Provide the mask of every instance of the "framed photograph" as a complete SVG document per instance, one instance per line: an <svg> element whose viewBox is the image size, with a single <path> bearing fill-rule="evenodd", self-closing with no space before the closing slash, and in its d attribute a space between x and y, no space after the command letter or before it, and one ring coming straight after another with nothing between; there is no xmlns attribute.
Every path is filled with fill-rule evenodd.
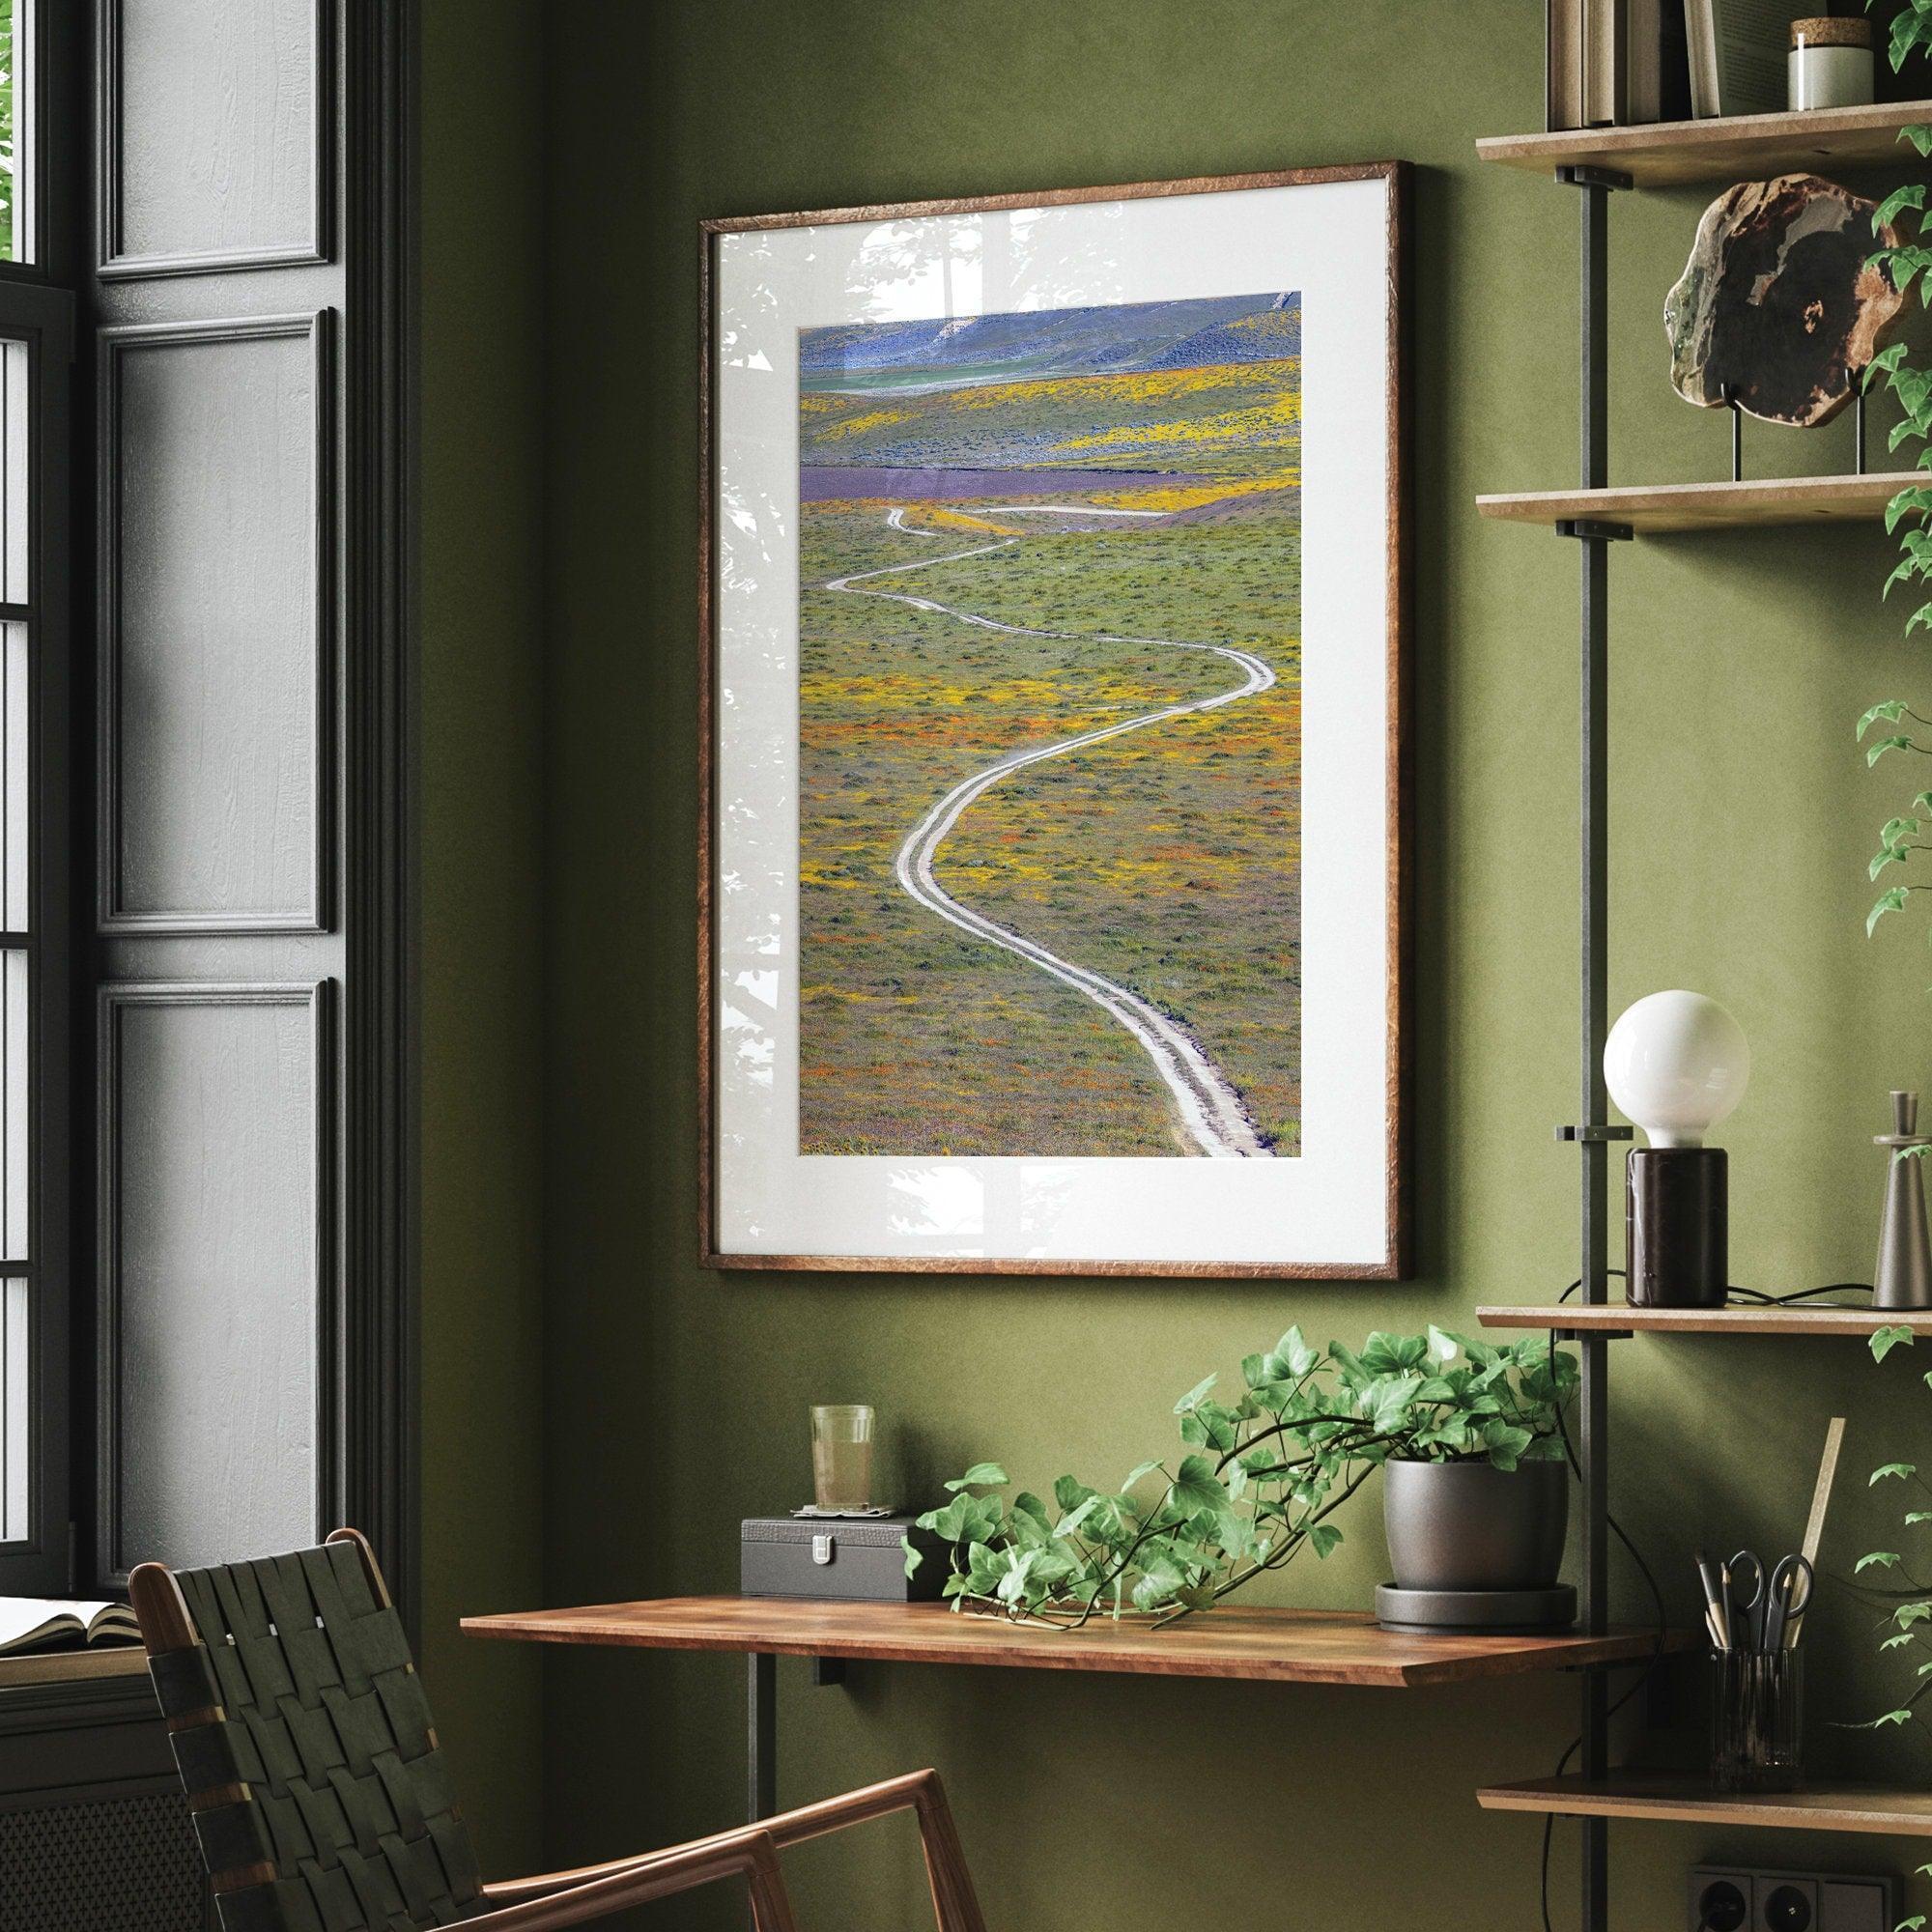
<svg viewBox="0 0 1932 1932"><path fill-rule="evenodd" d="M1405 1271L1402 1098L1404 571L1401 162L724 221L705 224L701 1006L704 1260L722 1267L1398 1279Z"/></svg>

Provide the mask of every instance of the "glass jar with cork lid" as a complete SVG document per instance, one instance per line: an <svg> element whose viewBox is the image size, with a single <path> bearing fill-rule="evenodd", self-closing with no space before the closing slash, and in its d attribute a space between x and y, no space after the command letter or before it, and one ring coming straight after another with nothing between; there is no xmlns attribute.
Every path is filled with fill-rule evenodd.
<svg viewBox="0 0 1932 1932"><path fill-rule="evenodd" d="M1800 17L1791 21L1787 61L1788 107L1795 112L1872 103L1874 99L1875 71L1871 25L1867 18L1845 16Z"/></svg>

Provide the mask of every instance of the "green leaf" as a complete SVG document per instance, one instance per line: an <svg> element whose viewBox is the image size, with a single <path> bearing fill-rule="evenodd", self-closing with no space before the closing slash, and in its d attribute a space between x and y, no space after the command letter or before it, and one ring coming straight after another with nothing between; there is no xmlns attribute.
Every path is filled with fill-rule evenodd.
<svg viewBox="0 0 1932 1932"><path fill-rule="evenodd" d="M1298 1325L1290 1328L1277 1343L1275 1352L1286 1365L1292 1378L1298 1379L1308 1374L1319 1359L1315 1351L1306 1342Z"/></svg>
<svg viewBox="0 0 1932 1932"><path fill-rule="evenodd" d="M1866 920L1865 928L1868 938L1879 920L1888 913L1902 910L1908 902L1909 889L1901 886L1889 889L1880 896L1871 909ZM1877 1337L1873 1336L1875 1354Z"/></svg>
<svg viewBox="0 0 1932 1932"><path fill-rule="evenodd" d="M1858 1559L1855 1565L1855 1574L1861 1573L1869 1567L1889 1568L1896 1565L1900 1559L1896 1552L1879 1551L1869 1553Z"/></svg>
<svg viewBox="0 0 1932 1932"><path fill-rule="evenodd" d="M1913 1345L1914 1336L1910 1326L1901 1325L1882 1326L1875 1330L1869 1339L1869 1348L1875 1361L1882 1363L1894 1348Z"/></svg>
<svg viewBox="0 0 1932 1932"><path fill-rule="evenodd" d="M908 1537L901 1535L900 1546L905 1555L904 1574L909 1580L914 1577L923 1560L923 1552L914 1546Z"/></svg>
<svg viewBox="0 0 1932 1932"><path fill-rule="evenodd" d="M1311 1526L1307 1533L1307 1542L1319 1559L1325 1559L1332 1550L1343 1542L1343 1532L1330 1524L1319 1523Z"/></svg>
<svg viewBox="0 0 1932 1932"><path fill-rule="evenodd" d="M1066 1538L1075 1535L1101 1501L1097 1495L1090 1494L1071 1511L1062 1517L1051 1533L1057 1538Z"/></svg>
<svg viewBox="0 0 1932 1932"><path fill-rule="evenodd" d="M1192 1412L1201 1401L1218 1383L1218 1375L1210 1374L1176 1403L1173 1412L1177 1415L1184 1415Z"/></svg>
<svg viewBox="0 0 1932 1932"><path fill-rule="evenodd" d="M1896 189L1883 200L1871 215L1871 230L1875 235L1890 224L1896 215L1907 209L1923 210L1925 206L1926 188L1923 184L1914 184Z"/></svg>
<svg viewBox="0 0 1932 1932"><path fill-rule="evenodd" d="M1121 1486L1122 1492L1131 1491L1137 1484L1148 1476L1161 1469L1161 1463L1157 1461L1148 1461L1140 1463L1125 1477Z"/></svg>
<svg viewBox="0 0 1932 1932"><path fill-rule="evenodd" d="M1182 1458L1173 1487L1175 1504L1183 1511L1190 1513L1201 1510L1219 1512L1225 1508L1227 1501L1226 1491L1208 1459L1198 1454Z"/></svg>
<svg viewBox="0 0 1932 1932"><path fill-rule="evenodd" d="M1917 1475L1916 1465L1908 1463L1891 1463L1874 1470L1868 1480L1868 1487L1874 1487L1879 1481L1887 1479L1909 1479Z"/></svg>
<svg viewBox="0 0 1932 1932"><path fill-rule="evenodd" d="M979 1486L1004 1486L1011 1480L1006 1470L996 1463L985 1462L973 1465L961 1478L946 1483L945 1488L952 1492Z"/></svg>

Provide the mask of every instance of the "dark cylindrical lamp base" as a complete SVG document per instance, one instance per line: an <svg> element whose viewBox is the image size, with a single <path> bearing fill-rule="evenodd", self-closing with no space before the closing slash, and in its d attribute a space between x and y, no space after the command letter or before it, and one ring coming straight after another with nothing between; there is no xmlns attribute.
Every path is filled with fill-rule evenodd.
<svg viewBox="0 0 1932 1932"><path fill-rule="evenodd" d="M1641 1148L1631 1151L1627 1164L1626 1211L1627 1299L1634 1305L1656 1307L1722 1307L1728 1286L1726 1153L1721 1148Z"/></svg>

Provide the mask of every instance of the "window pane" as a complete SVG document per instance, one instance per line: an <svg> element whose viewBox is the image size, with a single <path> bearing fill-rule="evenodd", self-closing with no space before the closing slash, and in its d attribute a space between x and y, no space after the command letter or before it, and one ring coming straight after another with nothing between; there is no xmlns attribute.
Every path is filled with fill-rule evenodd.
<svg viewBox="0 0 1932 1932"><path fill-rule="evenodd" d="M33 260L30 230L32 173L32 92L27 79L30 69L30 0L0 0L0 260L25 262Z"/></svg>
<svg viewBox="0 0 1932 1932"><path fill-rule="evenodd" d="M0 970L0 1072L4 1072L4 1114L0 1114L0 1182L4 1182L4 1254L9 1262L28 1259L28 1092L29 1086L28 1006L28 961L24 950L8 950Z"/></svg>
<svg viewBox="0 0 1932 1932"><path fill-rule="evenodd" d="M29 928L29 873L28 631L24 623L0 624L0 923L9 933L25 933Z"/></svg>
<svg viewBox="0 0 1932 1932"><path fill-rule="evenodd" d="M23 1541L29 1532L27 1401L29 1369L28 1333L28 1283L22 1278L0 1280L0 1543Z"/></svg>
<svg viewBox="0 0 1932 1932"><path fill-rule="evenodd" d="M30 355L26 343L15 339L0 339L0 599L24 604L30 597L29 564L30 415Z"/></svg>

